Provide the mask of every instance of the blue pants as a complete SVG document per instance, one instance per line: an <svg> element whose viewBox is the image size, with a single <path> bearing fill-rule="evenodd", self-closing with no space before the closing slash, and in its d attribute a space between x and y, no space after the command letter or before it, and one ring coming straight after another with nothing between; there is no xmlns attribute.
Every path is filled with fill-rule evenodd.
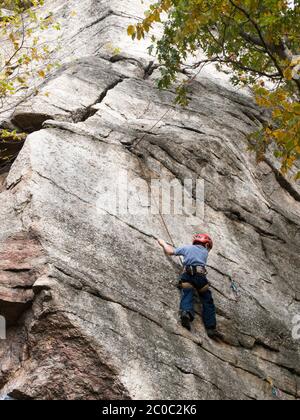
<svg viewBox="0 0 300 420"><path fill-rule="evenodd" d="M191 315L192 319L195 317L194 302L195 289L192 286L199 290L206 286L208 283L206 276L198 275L192 276L186 273L184 273L181 278L182 282L191 283L191 288L181 289L181 297L180 310L187 312ZM206 290L208 291L199 294L199 296L203 306L203 321L206 329L212 329L216 328L217 324L216 317L216 309L211 290Z"/></svg>

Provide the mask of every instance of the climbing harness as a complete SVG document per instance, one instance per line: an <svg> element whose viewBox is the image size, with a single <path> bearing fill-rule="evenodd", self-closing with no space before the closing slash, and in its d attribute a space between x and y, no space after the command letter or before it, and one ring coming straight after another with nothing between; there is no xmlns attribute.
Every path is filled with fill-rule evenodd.
<svg viewBox="0 0 300 420"><path fill-rule="evenodd" d="M209 284L206 285L202 288L201 289L194 286L192 283L180 281L178 287L180 290L185 289L194 289L200 294L202 294L208 291L210 286Z"/></svg>
<svg viewBox="0 0 300 420"><path fill-rule="evenodd" d="M184 269L184 273L186 273L193 276L198 274L204 276L208 275L207 274L207 271L205 267L201 266L185 266Z"/></svg>

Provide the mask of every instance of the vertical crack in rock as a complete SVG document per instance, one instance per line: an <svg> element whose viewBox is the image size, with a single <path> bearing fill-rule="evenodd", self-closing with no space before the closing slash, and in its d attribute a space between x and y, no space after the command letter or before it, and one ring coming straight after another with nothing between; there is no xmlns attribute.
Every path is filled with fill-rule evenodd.
<svg viewBox="0 0 300 420"><path fill-rule="evenodd" d="M124 81L124 77L116 80L106 87L103 91L98 99L84 111L82 117L78 120L82 122L83 122L97 113L97 109L93 109L93 108L96 104L100 104L104 100L108 93L108 92L112 90L117 86Z"/></svg>
<svg viewBox="0 0 300 420"><path fill-rule="evenodd" d="M300 202L300 195L298 192L290 182L282 175L278 169L276 169L274 165L268 159L264 159L267 164L272 170L277 180L279 185L289 193L291 197L293 197L296 201Z"/></svg>

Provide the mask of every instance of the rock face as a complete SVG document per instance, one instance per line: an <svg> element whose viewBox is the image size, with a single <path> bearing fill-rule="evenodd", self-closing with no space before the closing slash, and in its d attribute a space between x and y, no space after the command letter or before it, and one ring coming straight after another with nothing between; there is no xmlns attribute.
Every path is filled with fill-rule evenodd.
<svg viewBox="0 0 300 420"><path fill-rule="evenodd" d="M20 399L266 399L279 398L300 399L300 371L299 342L292 337L293 319L300 311L300 218L300 188L282 177L271 160L257 166L254 157L248 152L246 136L265 117L247 95L233 90L230 85L213 71L200 75L192 84L191 102L186 110L173 107L174 91L160 92L156 88L157 73L144 43L132 43L125 31L129 23L141 16L144 7L139 0L99 1L92 0L63 2L58 0L45 3L62 23L62 54L65 60L60 70L47 81L38 96L18 108L12 118L12 123L31 133L6 179L2 179L0 207L0 314L5 316L8 324L7 339L0 341L0 395ZM219 326L226 340L218 344L208 340L199 316L190 334L177 323L179 294L175 284L181 266L163 255L156 242L157 237L170 238L158 214L132 214L113 207L115 188L126 176L129 181L129 201L132 209L142 203L146 211L149 179L205 180L205 215L191 218L188 214L164 216L176 244L188 243L194 231L209 231L215 239L215 248L210 257L209 276L217 305ZM231 289L230 274L238 286L238 294Z"/></svg>

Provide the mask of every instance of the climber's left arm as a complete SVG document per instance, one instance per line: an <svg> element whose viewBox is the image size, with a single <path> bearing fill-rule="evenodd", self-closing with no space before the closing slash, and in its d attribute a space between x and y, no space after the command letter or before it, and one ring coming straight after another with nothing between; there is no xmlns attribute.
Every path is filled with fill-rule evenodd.
<svg viewBox="0 0 300 420"><path fill-rule="evenodd" d="M163 240L162 239L158 239L158 242L160 246L164 249L164 251L167 256L171 256L175 255L175 251L174 247L173 247L168 244Z"/></svg>

